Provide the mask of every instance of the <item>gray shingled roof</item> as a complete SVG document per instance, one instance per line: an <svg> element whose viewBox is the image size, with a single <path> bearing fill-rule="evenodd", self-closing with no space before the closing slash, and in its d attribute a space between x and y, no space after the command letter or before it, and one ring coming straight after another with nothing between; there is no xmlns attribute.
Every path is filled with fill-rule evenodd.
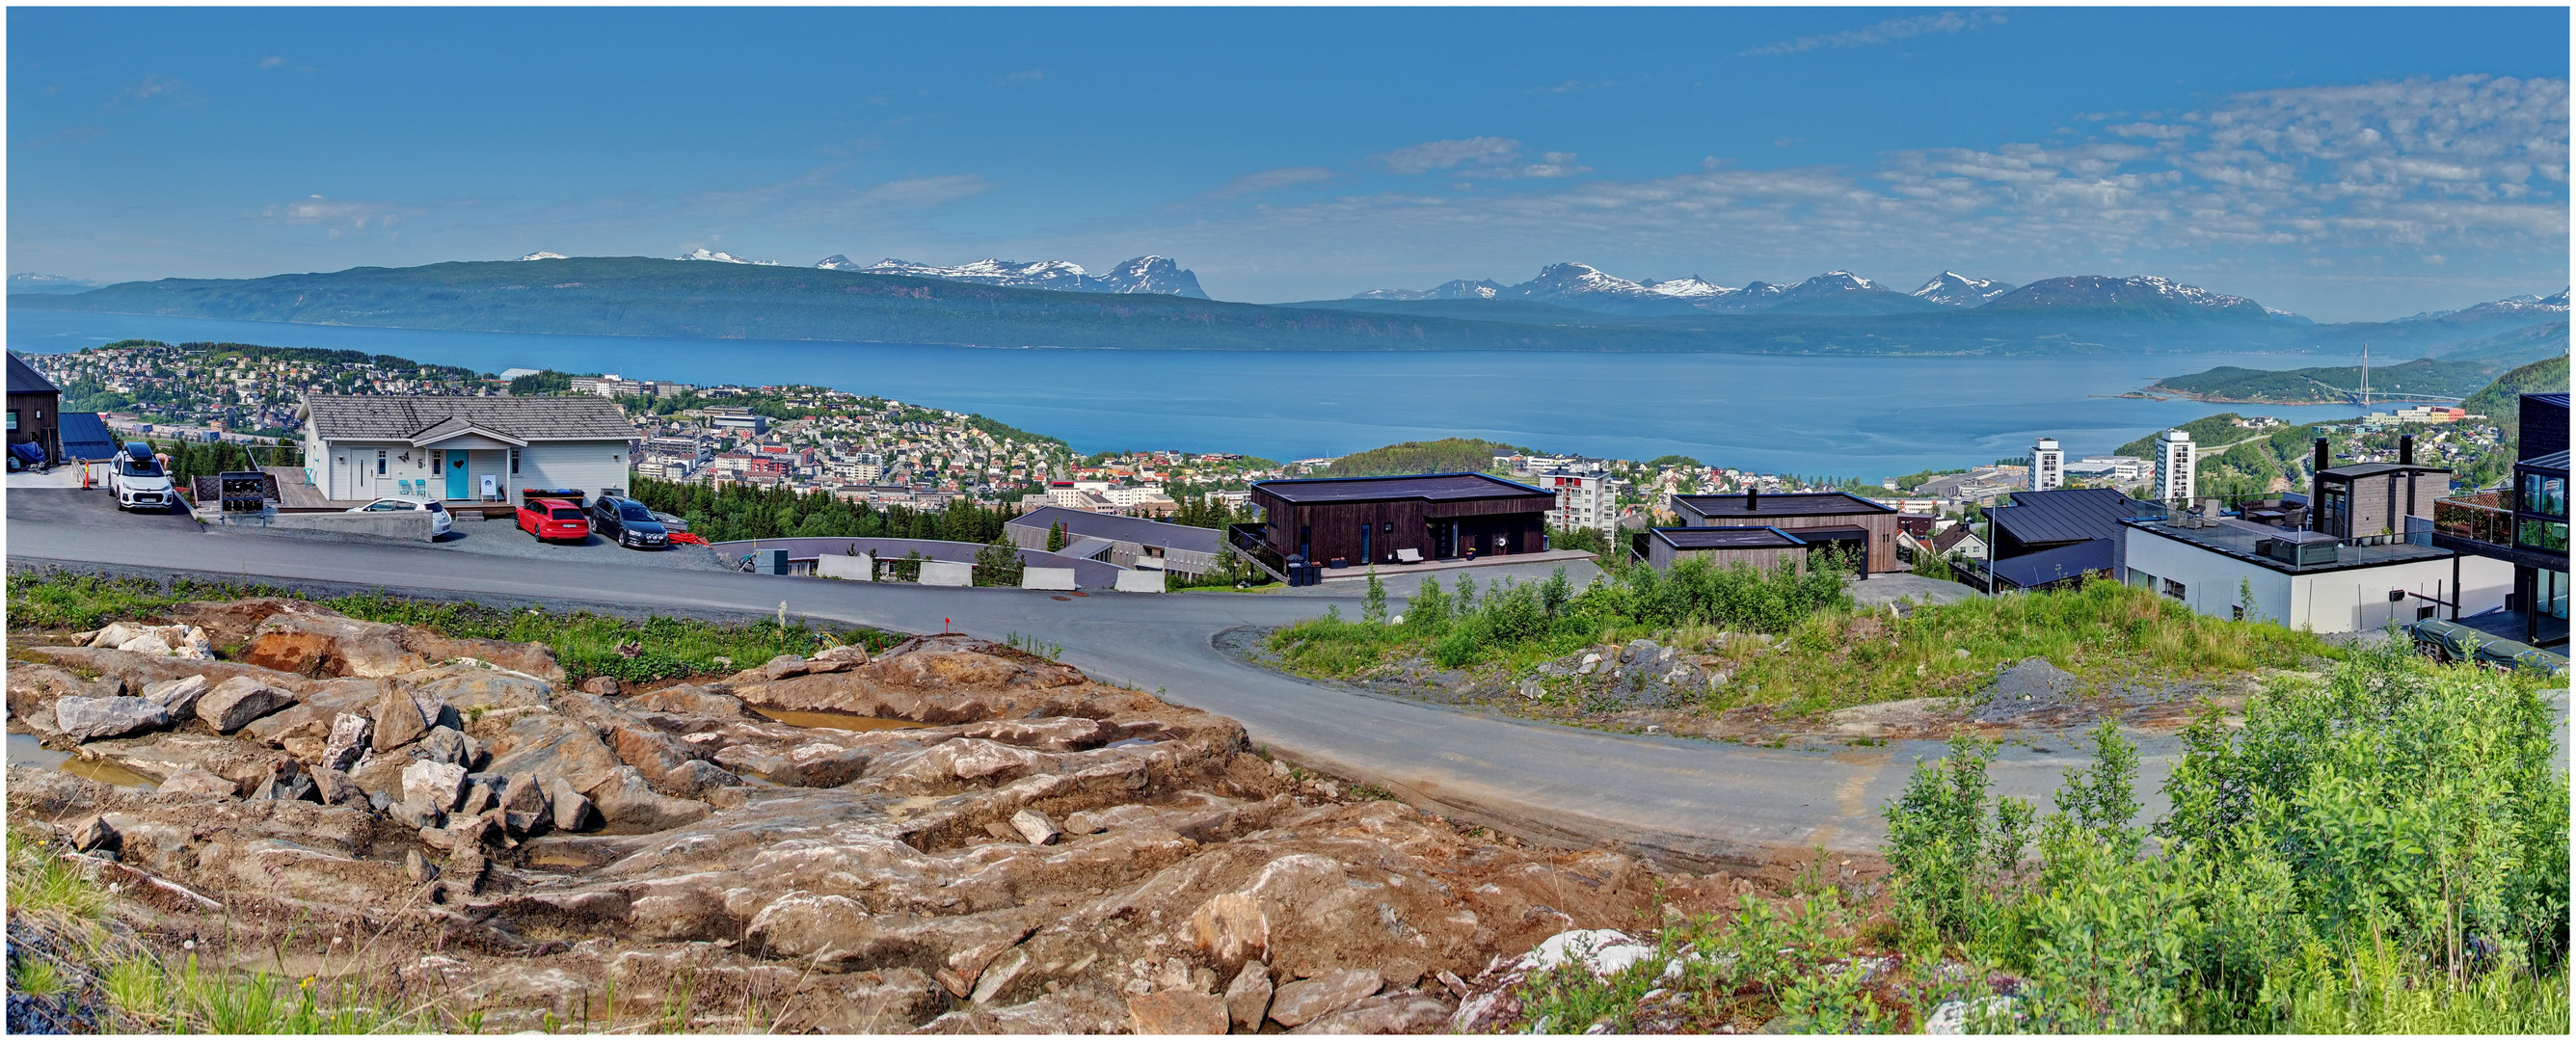
<svg viewBox="0 0 2576 1041"><path fill-rule="evenodd" d="M636 432L621 407L612 399L589 395L542 397L385 396L308 394L304 402L319 437L332 440L413 440L455 420L525 441L630 439ZM459 424L442 429L442 434L462 428Z"/></svg>

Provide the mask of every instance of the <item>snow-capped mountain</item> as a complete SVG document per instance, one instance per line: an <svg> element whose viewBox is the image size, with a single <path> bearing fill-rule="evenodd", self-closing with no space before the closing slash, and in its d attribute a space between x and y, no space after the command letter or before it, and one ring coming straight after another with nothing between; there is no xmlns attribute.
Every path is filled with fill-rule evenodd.
<svg viewBox="0 0 2576 1041"><path fill-rule="evenodd" d="M2271 310L2248 298L2216 292L2155 276L2118 277L2090 275L2043 279L1998 296L1983 306L1995 311L2032 311L2047 310L2145 313L2181 317L2235 317L2272 319Z"/></svg>
<svg viewBox="0 0 2576 1041"><path fill-rule="evenodd" d="M675 258L681 260L706 261L749 265L776 266L777 262L740 258L724 252L713 251L700 247L685 255Z"/></svg>
<svg viewBox="0 0 2576 1041"><path fill-rule="evenodd" d="M1175 295L1206 300L1192 272L1181 268L1171 259L1151 255L1127 260L1096 276L1070 261L1019 262L990 258L950 268L889 258L863 267L838 253L815 264L816 268L946 280L988 285L1074 292Z"/></svg>
<svg viewBox="0 0 2576 1041"><path fill-rule="evenodd" d="M2422 321L2445 319L2455 322L2483 322L2526 318L2536 321L2565 317L2569 312L2569 290L2562 289L2559 293L2545 297L2529 294L2518 295L2461 309L2420 313L2397 321Z"/></svg>
<svg viewBox="0 0 2576 1041"><path fill-rule="evenodd" d="M94 282L57 275L34 273L18 273L8 277L7 292L13 294L66 294L83 292L96 287Z"/></svg>
<svg viewBox="0 0 2576 1041"><path fill-rule="evenodd" d="M562 259L570 259L567 255L545 251L538 251L515 259L522 261L553 260Z"/></svg>
<svg viewBox="0 0 2576 1041"><path fill-rule="evenodd" d="M2018 288L2012 284L1986 279L1973 279L1946 270L1909 295L1919 299L1954 307L1974 307Z"/></svg>
<svg viewBox="0 0 2576 1041"><path fill-rule="evenodd" d="M1731 288L1694 275L1667 280L1638 282L1612 275L1585 264L1568 262L1545 266L1533 280L1506 287L1491 281L1454 281L1430 291L1375 290L1354 298L1403 300L1471 298L1530 300L1607 313L1638 315L1682 315L1701 312L1744 313L1784 307L1812 313L1885 313L1926 309L1923 305L1847 271L1829 272L1793 286L1756 281L1741 288Z"/></svg>

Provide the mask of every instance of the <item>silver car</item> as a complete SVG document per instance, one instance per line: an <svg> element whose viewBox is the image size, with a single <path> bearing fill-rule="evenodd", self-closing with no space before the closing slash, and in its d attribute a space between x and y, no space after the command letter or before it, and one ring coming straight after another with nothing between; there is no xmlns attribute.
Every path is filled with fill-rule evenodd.
<svg viewBox="0 0 2576 1041"><path fill-rule="evenodd" d="M381 498L345 512L362 513L425 510L430 514L432 538L449 534L452 530L452 518L441 503L434 501L424 501L396 498Z"/></svg>

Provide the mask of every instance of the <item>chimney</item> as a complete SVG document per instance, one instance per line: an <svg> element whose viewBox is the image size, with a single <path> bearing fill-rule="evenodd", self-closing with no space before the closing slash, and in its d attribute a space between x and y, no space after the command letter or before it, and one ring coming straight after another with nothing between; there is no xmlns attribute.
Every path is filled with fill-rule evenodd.
<svg viewBox="0 0 2576 1041"><path fill-rule="evenodd" d="M2312 458L2313 463L2312 470L2320 472L2330 467L2330 451L2328 438L2319 437L2314 440Z"/></svg>
<svg viewBox="0 0 2576 1041"><path fill-rule="evenodd" d="M2412 465L2414 461L2414 440L2412 434L2404 434L2399 437L2398 450L2398 462L2402 465Z"/></svg>
<svg viewBox="0 0 2576 1041"><path fill-rule="evenodd" d="M1759 485L1747 484L1746 509L1748 513L1755 511L1758 507Z"/></svg>

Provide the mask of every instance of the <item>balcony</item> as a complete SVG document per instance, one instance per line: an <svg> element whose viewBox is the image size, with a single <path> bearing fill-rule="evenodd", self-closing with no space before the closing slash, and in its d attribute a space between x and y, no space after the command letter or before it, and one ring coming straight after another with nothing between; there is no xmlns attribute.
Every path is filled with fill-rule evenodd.
<svg viewBox="0 0 2576 1041"><path fill-rule="evenodd" d="M2434 505L2434 535L2501 547L2510 547L2514 544L2515 508L2514 493L2510 490L2491 490L2485 492L2439 500Z"/></svg>

